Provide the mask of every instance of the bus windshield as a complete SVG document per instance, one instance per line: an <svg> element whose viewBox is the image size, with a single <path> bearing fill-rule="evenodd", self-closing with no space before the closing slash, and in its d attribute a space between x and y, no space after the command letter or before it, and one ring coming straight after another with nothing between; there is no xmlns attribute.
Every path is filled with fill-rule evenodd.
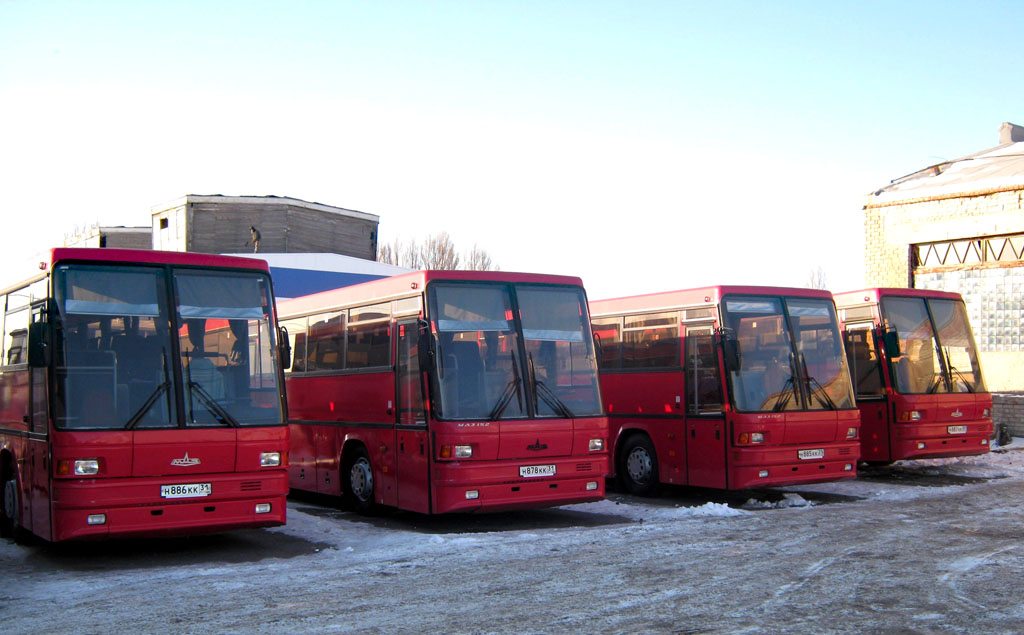
<svg viewBox="0 0 1024 635"><path fill-rule="evenodd" d="M435 283L429 289L430 314L436 338L435 368L431 371L434 411L444 419L500 419L595 416L601 413L596 365L583 292L577 288L546 285L486 283Z"/></svg>
<svg viewBox="0 0 1024 635"><path fill-rule="evenodd" d="M852 389L834 308L830 301L811 298L793 298L728 296L723 303L723 318L729 338L735 345L735 355L729 355L727 361L733 402L738 411L830 410L853 407Z"/></svg>
<svg viewBox="0 0 1024 635"><path fill-rule="evenodd" d="M920 394L954 392L982 392L986 390L982 377L974 340L963 303L951 300L902 297L885 297L882 301L882 313L888 327L896 330L900 343L900 355L891 360L897 392L905 394Z"/></svg>
<svg viewBox="0 0 1024 635"><path fill-rule="evenodd" d="M269 281L263 273L207 272L161 268L102 265L62 265L54 271L55 320L56 424L67 429L132 429L282 424L271 318Z"/></svg>

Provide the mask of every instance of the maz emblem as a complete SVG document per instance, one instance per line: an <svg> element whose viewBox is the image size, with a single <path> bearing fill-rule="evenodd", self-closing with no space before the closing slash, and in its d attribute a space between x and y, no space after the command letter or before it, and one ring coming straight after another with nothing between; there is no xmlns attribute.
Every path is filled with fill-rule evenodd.
<svg viewBox="0 0 1024 635"><path fill-rule="evenodd" d="M171 465L178 466L191 466L198 465L202 462L197 458L190 458L187 452L183 458L174 459L171 461Z"/></svg>
<svg viewBox="0 0 1024 635"><path fill-rule="evenodd" d="M548 448L547 444L541 444L538 437L534 445L527 445L526 449L533 451L540 451Z"/></svg>
<svg viewBox="0 0 1024 635"><path fill-rule="evenodd" d="M955 418L959 418L963 416L963 413L957 407L957 410L951 413L951 417Z"/></svg>

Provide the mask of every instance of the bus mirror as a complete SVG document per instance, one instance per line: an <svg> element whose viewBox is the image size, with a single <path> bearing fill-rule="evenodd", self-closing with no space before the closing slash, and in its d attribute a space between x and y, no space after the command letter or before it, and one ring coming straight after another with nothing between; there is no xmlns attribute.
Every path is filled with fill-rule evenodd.
<svg viewBox="0 0 1024 635"><path fill-rule="evenodd" d="M725 336L722 341L724 362L727 370L735 370L739 368L739 341Z"/></svg>
<svg viewBox="0 0 1024 635"><path fill-rule="evenodd" d="M291 367L292 350L288 333L285 327L278 327L278 346L282 369L286 370Z"/></svg>
<svg viewBox="0 0 1024 635"><path fill-rule="evenodd" d="M898 334L896 330L889 330L884 332L882 338L884 351L887 357L892 358L900 357L901 353Z"/></svg>
<svg viewBox="0 0 1024 635"><path fill-rule="evenodd" d="M50 365L51 357L50 333L45 322L36 322L29 325L28 341L29 339L28 362L31 367L46 367Z"/></svg>
<svg viewBox="0 0 1024 635"><path fill-rule="evenodd" d="M420 368L421 372L428 371L433 367L434 351L434 340L431 333L429 322L425 319L420 318L417 323L418 329L418 351Z"/></svg>

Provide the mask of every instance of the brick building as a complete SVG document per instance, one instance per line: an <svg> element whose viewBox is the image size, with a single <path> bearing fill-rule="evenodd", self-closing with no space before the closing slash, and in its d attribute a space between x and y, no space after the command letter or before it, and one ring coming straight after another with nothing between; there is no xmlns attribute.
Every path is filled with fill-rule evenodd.
<svg viewBox="0 0 1024 635"><path fill-rule="evenodd" d="M961 158L933 165L896 180L869 195L864 208L866 286L911 287L955 291L963 295L979 349L987 383L993 392L1024 392L1024 186L1024 127L1004 122L999 130L999 145ZM1008 399L1002 401L1008 409L1020 399Z"/></svg>

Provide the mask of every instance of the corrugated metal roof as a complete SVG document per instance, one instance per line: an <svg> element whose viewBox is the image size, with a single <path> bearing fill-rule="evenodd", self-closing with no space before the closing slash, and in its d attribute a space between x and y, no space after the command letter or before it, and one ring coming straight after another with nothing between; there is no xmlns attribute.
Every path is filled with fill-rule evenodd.
<svg viewBox="0 0 1024 635"><path fill-rule="evenodd" d="M1012 141L957 159L933 165L896 180L869 195L868 206L881 205L901 201L963 195L994 190L1024 188L1024 141L1017 140L1015 133Z"/></svg>

